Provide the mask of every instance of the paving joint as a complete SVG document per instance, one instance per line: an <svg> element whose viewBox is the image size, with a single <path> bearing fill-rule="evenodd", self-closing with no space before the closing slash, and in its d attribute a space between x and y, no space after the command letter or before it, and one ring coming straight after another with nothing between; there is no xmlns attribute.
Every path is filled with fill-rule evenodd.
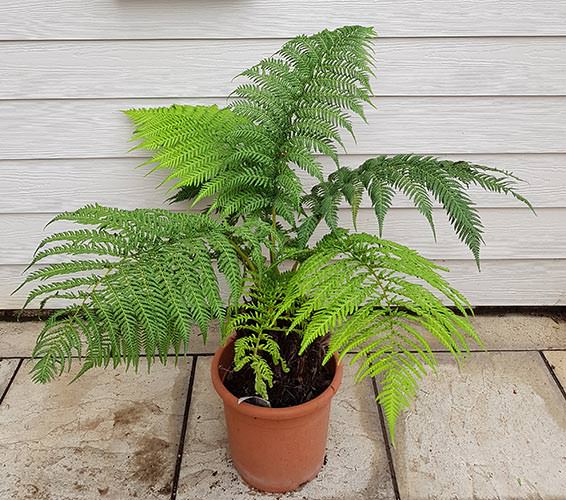
<svg viewBox="0 0 566 500"><path fill-rule="evenodd" d="M385 422L383 411L377 400L378 395L379 393L375 377L372 377L372 383L376 406L377 407L381 430L383 435L384 442L389 468L391 480L393 487L395 496L395 500L401 500L399 487L391 449L391 445Z"/></svg>
<svg viewBox="0 0 566 500"><path fill-rule="evenodd" d="M0 406L4 400L14 381L16 377L19 370L23 363L23 359L20 359L20 360L13 372L7 385L5 389L0 397Z"/></svg>
<svg viewBox="0 0 566 500"><path fill-rule="evenodd" d="M553 366L549 361L544 354L545 353L541 350L538 351L545 365L553 379L555 383L558 387L561 393L565 400L566 400L566 391L560 380L556 374L556 373Z"/></svg>
<svg viewBox="0 0 566 500"><path fill-rule="evenodd" d="M478 349L476 350L472 349L468 351L470 354L481 353L511 353L534 352L541 352L541 349L533 348L527 349ZM191 357L210 357L214 356L215 352L187 352L189 353L177 355L179 359ZM20 355L10 356L4 356L0 355L0 360L4 359L9 360L17 359L18 360L30 360L37 359L32 356L24 356ZM566 352L566 348L563 347L559 348L544 348L543 351L547 352ZM437 354L449 353L451 351L438 349L432 349L431 352ZM70 358L74 360L79 360L82 358L78 356L71 356ZM172 358L176 357L176 354L168 354L167 357ZM418 351L414 350L410 350L408 351L414 354L418 354ZM141 354L139 358L146 358L146 354ZM351 351L350 354L355 354L359 351Z"/></svg>
<svg viewBox="0 0 566 500"><path fill-rule="evenodd" d="M177 453L174 473L172 481L171 496L171 500L176 500L179 481L183 457L184 451L185 441L188 425L188 421L196 372L196 368L199 355L193 356L186 398L183 419Z"/></svg>

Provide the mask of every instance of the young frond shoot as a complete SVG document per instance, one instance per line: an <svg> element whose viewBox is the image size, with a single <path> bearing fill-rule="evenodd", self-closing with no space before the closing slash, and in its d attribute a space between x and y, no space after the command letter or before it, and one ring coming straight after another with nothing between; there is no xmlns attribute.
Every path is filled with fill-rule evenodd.
<svg viewBox="0 0 566 500"><path fill-rule="evenodd" d="M269 401L268 389L272 388L274 383L272 366L280 365L283 371L287 373L288 369L285 361L281 355L279 345L271 334L277 329L275 312L283 297L284 290L282 281L272 277L263 280L261 289L253 287L249 289L247 294L248 300L229 309L228 317L223 326L223 338L237 331L240 334L234 343L234 370L239 371L246 366L250 366L254 374L256 394L265 400Z"/></svg>
<svg viewBox="0 0 566 500"><path fill-rule="evenodd" d="M207 205L203 213L174 213L157 209L124 210L93 205L54 218L74 223L79 227L49 236L40 244L25 283L35 283L27 301L42 306L63 300L67 305L48 319L36 343L33 379L44 383L64 371L76 353L82 357L82 373L92 367L125 364L137 367L142 356L165 363L170 352L183 353L194 331L206 339L210 321L219 321L226 336L236 333L234 370L252 369L254 393L267 400L279 377L292 366L282 353L315 352L313 343L322 338L320 359L355 351L359 378L377 377L381 388L379 398L391 428L416 391L417 381L437 363L428 343L434 337L460 361L470 340L479 341L467 319L470 304L442 278L442 269L404 246L363 233L349 234L340 228L339 208L344 201L351 206L354 225L365 196L374 210L379 235L397 191L409 198L434 230L433 207L443 207L455 231L479 263L483 226L468 189L472 187L513 197L531 206L516 190L517 179L510 172L464 162L410 154L371 158L354 169L338 165L344 132L353 136L353 118L365 119L364 105L371 105L372 53L373 28L349 26L290 39L279 51L238 75L243 79L225 107L180 105L126 111L135 128L133 140L151 156L144 164L166 172L175 192L171 199ZM323 221L331 232L314 247L310 242ZM325 155L337 165L335 171L325 176L322 159ZM286 331L294 344L285 352L279 344ZM307 193L302 182L306 177L317 184ZM222 292L224 281L230 293Z"/></svg>

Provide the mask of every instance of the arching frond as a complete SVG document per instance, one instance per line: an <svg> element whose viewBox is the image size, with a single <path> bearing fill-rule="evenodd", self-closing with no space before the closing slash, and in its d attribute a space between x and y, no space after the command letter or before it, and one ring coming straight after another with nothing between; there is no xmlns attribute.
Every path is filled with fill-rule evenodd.
<svg viewBox="0 0 566 500"><path fill-rule="evenodd" d="M331 337L327 360L336 352L343 357L354 349L358 351L352 361L359 361L357 380L367 377L378 377L381 389L378 400L383 407L392 436L400 411L407 407L415 393L417 382L426 372L426 367L434 369L436 361L429 345L431 335L444 346L459 360L468 349L467 339L479 340L467 318L469 304L462 295L450 286L440 273L446 271L405 246L365 234L354 234L338 231L323 239L315 248L311 257L301 264L289 283L286 297L278 311L294 310L294 318L289 328L302 332L302 353L317 339L330 333ZM455 311L444 304L441 299L445 300Z"/></svg>
<svg viewBox="0 0 566 500"><path fill-rule="evenodd" d="M459 238L469 247L479 265L480 248L483 241L483 224L473 201L467 192L471 186L477 186L487 191L512 196L532 209L531 204L516 189L519 179L510 172L502 170L461 161L449 161L428 156L410 155L397 155L393 156L380 156L366 161L356 169L341 168L329 177L328 181L313 187L311 194L303 199L304 204L315 208L312 212L324 221L335 212L339 204L344 200L348 201L353 208L354 221L358 210L362 191L367 191L374 209L380 234L383 230L385 217L391 206L395 193L400 192L407 196L429 223L434 233L433 208L433 200L439 202L447 212L450 221Z"/></svg>
<svg viewBox="0 0 566 500"><path fill-rule="evenodd" d="M244 271L237 249L257 247L259 241L245 237L253 231L234 228L203 215L174 213L163 210L119 210L94 205L57 216L55 220L63 220L94 226L94 229L79 229L51 235L43 241L33 263L42 264L45 258L55 254L75 255L83 253L83 259L45 265L28 276L25 282L40 282L29 294L29 300L42 299L42 305L56 298L72 299L72 304L52 317L45 325L34 351L34 357L40 358L33 370L35 380L42 382L50 380L70 363L72 351L77 351L83 341L87 345L83 369L123 361L137 367L142 351L147 354L149 364L156 355L165 363L171 348L176 354L186 349L191 333L196 328L206 340L209 322L215 319L222 321L225 314L225 301L220 292L218 275L223 274L231 292L231 303L238 303L243 289Z"/></svg>

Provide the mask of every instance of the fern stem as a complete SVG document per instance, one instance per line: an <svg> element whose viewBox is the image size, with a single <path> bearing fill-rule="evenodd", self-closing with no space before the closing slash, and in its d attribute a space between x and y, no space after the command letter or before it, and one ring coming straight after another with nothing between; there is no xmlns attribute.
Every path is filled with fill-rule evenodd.
<svg viewBox="0 0 566 500"><path fill-rule="evenodd" d="M270 264L274 263L276 259L275 254L275 248L276 244L275 233L277 229L276 222L276 214L275 207L272 207L271 215L272 229L273 230L271 236L271 248L269 249L270 259ZM278 272L278 268L276 265L276 269Z"/></svg>
<svg viewBox="0 0 566 500"><path fill-rule="evenodd" d="M239 246L233 242L232 241L232 245L236 252L241 258L242 259L244 264L248 269L250 272L254 273L258 272L256 267L251 260Z"/></svg>

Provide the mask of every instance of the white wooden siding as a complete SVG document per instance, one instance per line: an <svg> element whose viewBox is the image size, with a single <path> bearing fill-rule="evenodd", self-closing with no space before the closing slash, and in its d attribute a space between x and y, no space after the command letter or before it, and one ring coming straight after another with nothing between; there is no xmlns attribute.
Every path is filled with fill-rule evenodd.
<svg viewBox="0 0 566 500"><path fill-rule="evenodd" d="M165 177L165 173L154 173L149 178L145 177L149 168L135 169L143 159L137 158L95 158L88 159L8 160L0 160L3 195L0 199L0 214L52 213L75 209L85 204L97 202L101 204L131 209L143 207L170 207L165 201L172 193L168 191L168 186L157 186ZM528 154L476 155L463 154L459 155L442 155L448 159L460 159L511 170L524 181L520 189L536 208L566 208L566 154ZM480 208L517 207L519 203L512 198L493 194L487 194L474 188L470 192ZM356 155L341 155L340 160L342 165L357 166L370 156ZM397 196L395 207L413 207L412 203L401 196ZM324 159L325 173L331 172L334 167L330 160ZM315 182L300 172L307 188ZM369 206L364 199L363 206Z"/></svg>
<svg viewBox="0 0 566 500"><path fill-rule="evenodd" d="M503 209L479 209L486 228L485 238L486 244L482 251L482 257L486 259L513 259L566 258L566 231L558 233L553 230L557 219L566 213L563 209L548 208L538 210L538 216L528 215L520 208ZM437 242L434 241L430 227L415 209L398 209L392 211L387 217L383 236L394 241L402 241L411 246L417 246L426 257L438 260L461 260L471 258L470 250L461 244L451 229L441 209L435 210L434 216L437 227ZM46 224L53 218L54 214L4 214L0 219L0 232L4 237L0 244L0 250L5 264L26 264L37 246L39 236L73 228L70 224L58 223L48 228L42 233ZM358 230L377 234L377 226L372 209L360 209L359 219L357 224ZM344 226L353 228L350 211L343 209L340 216ZM314 237L320 237L324 232L321 226ZM37 236L30 238L30 233Z"/></svg>
<svg viewBox="0 0 566 500"><path fill-rule="evenodd" d="M483 260L482 271L478 272L475 263L470 260L440 261L438 263L451 269L447 276L453 286L466 292L467 297L474 305L492 305L542 306L564 305L566 298L563 285L566 280L566 267L563 260L558 259L536 260ZM0 294L4 297L3 302L5 308L18 308L22 305L23 294L9 295L20 284L26 266L5 265L0 267ZM56 307L58 303L53 301L49 307Z"/></svg>
<svg viewBox="0 0 566 500"><path fill-rule="evenodd" d="M312 32L345 24L373 25L382 37L477 36L495 35L508 36L563 35L565 30L566 4L561 0L263 0L169 0L165 1L145 0L2 0L2 39L8 40L39 39L181 39L185 38L224 39L290 37L299 32Z"/></svg>
<svg viewBox="0 0 566 500"><path fill-rule="evenodd" d="M368 126L356 118L357 145L346 135L344 141L350 153L364 154L409 152L438 154L463 153L566 153L566 97L498 97L378 97L373 99L375 107L367 110ZM196 104L222 104L227 101L222 98L165 98L167 99L0 100L1 159L92 158L125 156L132 145L130 140L132 128L127 118L120 110L136 107L169 105L174 102Z"/></svg>
<svg viewBox="0 0 566 500"><path fill-rule="evenodd" d="M0 99L41 98L143 97L164 96L218 97L228 95L234 88L233 77L262 58L276 51L284 40L167 40L139 41L113 41L110 52L108 43L98 41L38 43L4 42L0 55ZM566 38L554 37L540 39L487 37L471 38L376 39L376 75L372 88L377 95L397 96L532 95L562 95L566 86Z"/></svg>
<svg viewBox="0 0 566 500"><path fill-rule="evenodd" d="M356 165L373 154L413 152L431 154L511 169L527 181L523 190L537 209L537 217L512 199L472 192L487 228L481 274L469 254L450 231L442 212L437 213L438 242L407 200L399 196L387 221L384 236L413 246L452 269L448 278L478 305L566 305L566 0L245 0L172 0L168 2L99 0L17 0L3 0L0 15L0 308L15 308L22 304L23 293L10 296L43 233L43 226L55 213L93 202L126 208L166 206L167 187L155 188L163 175L144 176L145 171L135 169L143 153L128 154L131 127L120 109L178 103L222 104L235 84L230 78L295 34L348 24L374 25L380 36L376 41L377 79L374 84L376 109L368 111L369 125L357 124L357 145L348 140L343 164ZM366 199L358 227L373 233L377 227Z"/></svg>

